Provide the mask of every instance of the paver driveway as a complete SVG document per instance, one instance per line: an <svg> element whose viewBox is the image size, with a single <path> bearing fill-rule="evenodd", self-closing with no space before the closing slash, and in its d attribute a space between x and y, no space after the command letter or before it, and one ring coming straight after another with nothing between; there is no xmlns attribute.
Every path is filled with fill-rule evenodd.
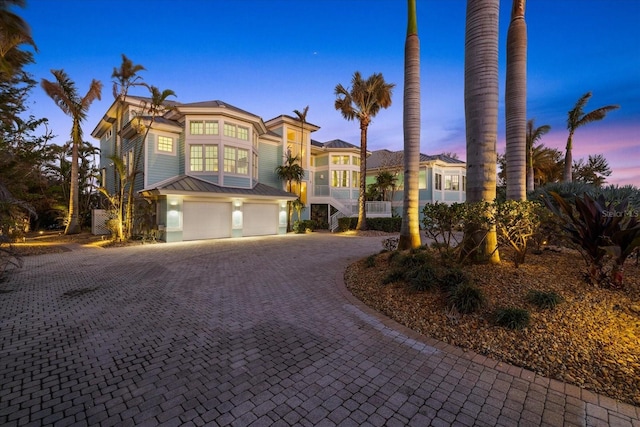
<svg viewBox="0 0 640 427"><path fill-rule="evenodd" d="M0 412L0 425L233 425L240 426L339 425L343 426L444 425L478 426L551 425L639 425L640 409L507 365L424 338L372 312L351 297L342 284L342 272L349 261L379 251L381 238L315 234L142 246L116 249L75 248L70 252L26 258L24 268L11 274L10 280L0 283Z"/></svg>

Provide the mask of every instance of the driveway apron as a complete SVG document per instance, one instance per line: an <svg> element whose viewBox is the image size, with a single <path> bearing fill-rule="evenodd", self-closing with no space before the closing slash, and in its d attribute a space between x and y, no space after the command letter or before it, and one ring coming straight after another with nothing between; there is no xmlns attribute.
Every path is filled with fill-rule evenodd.
<svg viewBox="0 0 640 427"><path fill-rule="evenodd" d="M359 426L449 426L542 426L640 426L640 409L428 338L426 339L364 306L346 291L341 275L351 261L380 251L382 238L313 233L307 234L151 245L106 249L75 247L71 252L27 257L22 269L11 271L0 285L0 425L108 425Z"/></svg>

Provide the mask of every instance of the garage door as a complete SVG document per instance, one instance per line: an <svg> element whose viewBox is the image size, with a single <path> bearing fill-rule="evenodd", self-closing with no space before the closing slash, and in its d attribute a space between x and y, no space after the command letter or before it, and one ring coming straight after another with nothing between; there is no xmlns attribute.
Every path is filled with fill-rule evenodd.
<svg viewBox="0 0 640 427"><path fill-rule="evenodd" d="M183 205L183 240L195 240L231 237L231 203L185 201Z"/></svg>
<svg viewBox="0 0 640 427"><path fill-rule="evenodd" d="M278 204L255 204L245 203L243 206L243 236L248 236L271 235L277 234L278 230Z"/></svg>

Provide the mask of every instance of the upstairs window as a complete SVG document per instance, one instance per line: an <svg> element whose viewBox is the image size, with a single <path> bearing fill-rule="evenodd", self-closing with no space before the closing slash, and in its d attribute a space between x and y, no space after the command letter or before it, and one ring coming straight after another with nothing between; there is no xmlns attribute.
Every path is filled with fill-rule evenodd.
<svg viewBox="0 0 640 427"><path fill-rule="evenodd" d="M249 140L249 132L248 128L240 126L238 126L237 129L237 137L240 139L247 141Z"/></svg>
<svg viewBox="0 0 640 427"><path fill-rule="evenodd" d="M445 178L445 190L458 191L459 189L459 176L457 175L446 175Z"/></svg>
<svg viewBox="0 0 640 427"><path fill-rule="evenodd" d="M218 121L190 121L190 135L218 135Z"/></svg>
<svg viewBox="0 0 640 427"><path fill-rule="evenodd" d="M344 188L349 187L349 171L345 170L333 170L332 173L331 187L342 187Z"/></svg>
<svg viewBox="0 0 640 427"><path fill-rule="evenodd" d="M361 164L360 157L358 156L352 156L352 164L356 166L360 166Z"/></svg>
<svg viewBox="0 0 640 427"><path fill-rule="evenodd" d="M243 175L248 175L248 171L249 163L248 156L249 152L245 149L235 148L237 147L224 146L224 172Z"/></svg>
<svg viewBox="0 0 640 427"><path fill-rule="evenodd" d="M193 172L218 172L218 145L190 145L190 170Z"/></svg>
<svg viewBox="0 0 640 427"><path fill-rule="evenodd" d="M349 163L350 156L346 155L332 155L331 158L331 163L335 165L348 165Z"/></svg>
<svg viewBox="0 0 640 427"><path fill-rule="evenodd" d="M434 184L435 190L442 190L442 174L436 173L435 176L435 186Z"/></svg>
<svg viewBox="0 0 640 427"><path fill-rule="evenodd" d="M163 153L167 154L172 154L174 151L174 143L173 138L164 136L158 136L157 147L157 151Z"/></svg>

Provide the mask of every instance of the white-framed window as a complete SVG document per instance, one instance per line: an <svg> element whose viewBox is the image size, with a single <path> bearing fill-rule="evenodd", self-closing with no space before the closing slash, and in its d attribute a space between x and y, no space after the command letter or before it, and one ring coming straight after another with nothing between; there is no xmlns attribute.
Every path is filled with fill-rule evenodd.
<svg viewBox="0 0 640 427"><path fill-rule="evenodd" d="M230 146L224 146L224 172L243 175L248 175L248 171L249 163L248 154L249 154L248 150Z"/></svg>
<svg viewBox="0 0 640 427"><path fill-rule="evenodd" d="M235 138L236 136L236 125L228 123L224 123L224 129L223 127L224 136L229 137Z"/></svg>
<svg viewBox="0 0 640 427"><path fill-rule="evenodd" d="M132 149L127 152L126 156L126 163L128 174L132 174L133 173L134 165L134 153L133 149Z"/></svg>
<svg viewBox="0 0 640 427"><path fill-rule="evenodd" d="M333 170L332 172L331 187L349 187L349 171L345 170Z"/></svg>
<svg viewBox="0 0 640 427"><path fill-rule="evenodd" d="M354 188L358 188L360 184L360 172L358 171L352 171L351 176L352 174L351 181L351 186Z"/></svg>
<svg viewBox="0 0 640 427"><path fill-rule="evenodd" d="M435 176L435 181L434 186L435 190L442 190L442 174L436 173Z"/></svg>
<svg viewBox="0 0 640 427"><path fill-rule="evenodd" d="M459 189L459 176L457 175L445 175L445 190L458 191Z"/></svg>
<svg viewBox="0 0 640 427"><path fill-rule="evenodd" d="M167 154L175 154L175 149L174 138L160 135L157 138L157 142L156 151L160 153Z"/></svg>
<svg viewBox="0 0 640 427"><path fill-rule="evenodd" d="M258 156L256 152L252 153L252 161L253 159L252 166L252 173L253 179L257 180L258 178Z"/></svg>
<svg viewBox="0 0 640 427"><path fill-rule="evenodd" d="M239 126L237 126L237 138L242 140L249 141L249 129L245 127Z"/></svg>
<svg viewBox="0 0 640 427"><path fill-rule="evenodd" d="M335 165L347 165L349 164L350 156L348 155L332 155L331 158L331 163Z"/></svg>
<svg viewBox="0 0 640 427"><path fill-rule="evenodd" d="M462 178L462 191L466 191L466 176L463 175Z"/></svg>
<svg viewBox="0 0 640 427"><path fill-rule="evenodd" d="M361 160L359 156L352 156L352 164L356 166L360 166L361 164Z"/></svg>
<svg viewBox="0 0 640 427"><path fill-rule="evenodd" d="M190 171L195 172L218 172L219 167L218 164L218 145L204 144L202 145L190 145Z"/></svg>
<svg viewBox="0 0 640 427"><path fill-rule="evenodd" d="M193 120L189 122L190 135L218 135L218 122L209 120Z"/></svg>

